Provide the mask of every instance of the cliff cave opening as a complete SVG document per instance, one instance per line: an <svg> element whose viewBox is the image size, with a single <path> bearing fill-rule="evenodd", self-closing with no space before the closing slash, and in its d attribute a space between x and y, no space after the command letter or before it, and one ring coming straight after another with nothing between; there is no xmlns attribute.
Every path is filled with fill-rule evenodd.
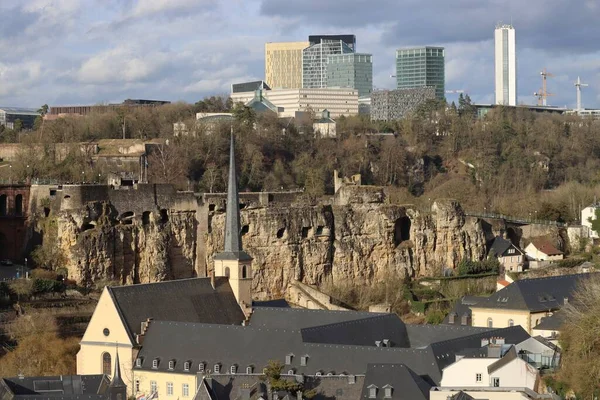
<svg viewBox="0 0 600 400"><path fill-rule="evenodd" d="M209 204L209 212L211 212L215 210L216 205L214 204Z"/></svg>
<svg viewBox="0 0 600 400"><path fill-rule="evenodd" d="M46 207L44 207L44 216L47 218L50 214L50 210L51 212L50 208Z"/></svg>
<svg viewBox="0 0 600 400"><path fill-rule="evenodd" d="M91 221L88 223L83 224L83 225L81 229L83 230L81 231L85 231L93 229L96 227L96 223L95 221Z"/></svg>
<svg viewBox="0 0 600 400"><path fill-rule="evenodd" d="M150 222L150 211L144 211L142 215L142 224L144 225L148 225Z"/></svg>
<svg viewBox="0 0 600 400"><path fill-rule="evenodd" d="M318 226L316 231L316 235L319 236L323 235L324 230L324 226Z"/></svg>
<svg viewBox="0 0 600 400"><path fill-rule="evenodd" d="M396 220L394 226L394 245L397 246L401 243L405 241L410 240L410 236L411 220L407 215Z"/></svg>
<svg viewBox="0 0 600 400"><path fill-rule="evenodd" d="M8 213L8 207L7 196L5 195L0 195L0 216L6 216Z"/></svg>
<svg viewBox="0 0 600 400"><path fill-rule="evenodd" d="M160 210L161 222L164 223L165 223L169 221L168 211L166 209L162 209Z"/></svg>
<svg viewBox="0 0 600 400"><path fill-rule="evenodd" d="M241 229L241 236L243 236L249 232L249 225L243 225Z"/></svg>
<svg viewBox="0 0 600 400"><path fill-rule="evenodd" d="M133 221L133 217L135 216L134 212L130 211L128 211L121 214L120 218L121 224L130 225L131 225Z"/></svg>
<svg viewBox="0 0 600 400"><path fill-rule="evenodd" d="M277 232L277 238L282 238L285 232L285 227L280 229Z"/></svg>
<svg viewBox="0 0 600 400"><path fill-rule="evenodd" d="M302 232L301 234L303 239L307 238L309 233L312 228L310 227L304 227L302 228Z"/></svg>

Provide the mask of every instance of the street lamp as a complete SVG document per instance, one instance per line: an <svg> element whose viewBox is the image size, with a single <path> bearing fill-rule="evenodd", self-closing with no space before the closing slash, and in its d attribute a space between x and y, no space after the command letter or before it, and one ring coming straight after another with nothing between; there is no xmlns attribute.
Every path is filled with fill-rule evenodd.
<svg viewBox="0 0 600 400"><path fill-rule="evenodd" d="M85 173L86 172L82 171L82 183L85 183Z"/></svg>

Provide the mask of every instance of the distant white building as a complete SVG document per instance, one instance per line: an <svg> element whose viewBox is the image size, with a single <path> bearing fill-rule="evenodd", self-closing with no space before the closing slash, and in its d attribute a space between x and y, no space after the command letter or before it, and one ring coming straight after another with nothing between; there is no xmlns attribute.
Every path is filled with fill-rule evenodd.
<svg viewBox="0 0 600 400"><path fill-rule="evenodd" d="M592 230L592 221L596 219L596 215L595 213L598 208L600 208L600 204L596 203L584 208L581 212L581 224L589 229L589 233L590 237L595 239L599 238L598 233Z"/></svg>
<svg viewBox="0 0 600 400"><path fill-rule="evenodd" d="M516 68L517 64L516 55L516 36L514 27L511 25L498 25L495 30L495 103L500 105L513 106L517 106L517 72Z"/></svg>
<svg viewBox="0 0 600 400"><path fill-rule="evenodd" d="M336 137L336 121L330 118L330 114L328 110L324 110L322 113L320 118L316 119L313 123L313 130L315 134L321 137L325 137L334 138Z"/></svg>

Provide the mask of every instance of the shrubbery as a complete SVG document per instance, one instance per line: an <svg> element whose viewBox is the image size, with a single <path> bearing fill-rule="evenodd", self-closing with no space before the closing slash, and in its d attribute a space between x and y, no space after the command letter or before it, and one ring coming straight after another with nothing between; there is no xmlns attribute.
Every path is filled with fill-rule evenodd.
<svg viewBox="0 0 600 400"><path fill-rule="evenodd" d="M460 262L457 270L459 275L472 275L488 273L498 273L500 269L500 264L498 260L494 257L490 257L486 259L481 261L475 261L464 259Z"/></svg>

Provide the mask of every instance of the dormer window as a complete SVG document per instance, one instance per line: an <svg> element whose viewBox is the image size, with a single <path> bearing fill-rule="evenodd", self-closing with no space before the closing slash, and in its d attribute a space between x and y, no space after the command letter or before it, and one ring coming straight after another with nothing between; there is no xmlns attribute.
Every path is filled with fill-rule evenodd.
<svg viewBox="0 0 600 400"><path fill-rule="evenodd" d="M292 362L294 355L292 354L288 354L287 356L286 354L285 363L287 365L291 365L292 363Z"/></svg>
<svg viewBox="0 0 600 400"><path fill-rule="evenodd" d="M184 371L189 371L191 366L191 362L190 361L186 361L184 364Z"/></svg>
<svg viewBox="0 0 600 400"><path fill-rule="evenodd" d="M252 374L253 372L253 366L248 366L246 369L246 374Z"/></svg>
<svg viewBox="0 0 600 400"><path fill-rule="evenodd" d="M237 370L237 365L232 365L230 368L230 374L236 374Z"/></svg>
<svg viewBox="0 0 600 400"><path fill-rule="evenodd" d="M199 365L199 369L197 370L201 373L204 373L205 369L205 364L204 362L200 362Z"/></svg>
<svg viewBox="0 0 600 400"><path fill-rule="evenodd" d="M322 372L321 371L317 371L315 374L315 376L322 376Z"/></svg>
<svg viewBox="0 0 600 400"><path fill-rule="evenodd" d="M219 372L220 374L220 364L215 364L214 367L214 372L218 374Z"/></svg>
<svg viewBox="0 0 600 400"><path fill-rule="evenodd" d="M175 365L175 360L170 360L168 365L168 369L171 370L173 370Z"/></svg>
<svg viewBox="0 0 600 400"><path fill-rule="evenodd" d="M384 391L384 398L388 398L386 399L392 398L393 387L391 385L387 385L383 387Z"/></svg>
<svg viewBox="0 0 600 400"><path fill-rule="evenodd" d="M307 365L308 357L309 359L308 355L303 355L305 356L301 356L301 366L305 366Z"/></svg>
<svg viewBox="0 0 600 400"><path fill-rule="evenodd" d="M138 368L142 366L143 358L139 357L141 358L137 358L136 361L136 367L138 367Z"/></svg>
<svg viewBox="0 0 600 400"><path fill-rule="evenodd" d="M383 342L383 347L391 347L391 344L389 339L384 339Z"/></svg>
<svg viewBox="0 0 600 400"><path fill-rule="evenodd" d="M160 359L157 358L153 359L152 366L153 369L157 369L159 364L159 360Z"/></svg>
<svg viewBox="0 0 600 400"><path fill-rule="evenodd" d="M288 371L288 375L294 375L295 373L294 369L291 369Z"/></svg>
<svg viewBox="0 0 600 400"><path fill-rule="evenodd" d="M369 394L369 398L373 399L377 397L377 390L378 390L377 386L373 385L369 385L371 386L368 386Z"/></svg>
<svg viewBox="0 0 600 400"><path fill-rule="evenodd" d="M350 384L354 384L356 383L356 379L355 375L349 375L348 378L348 383Z"/></svg>

